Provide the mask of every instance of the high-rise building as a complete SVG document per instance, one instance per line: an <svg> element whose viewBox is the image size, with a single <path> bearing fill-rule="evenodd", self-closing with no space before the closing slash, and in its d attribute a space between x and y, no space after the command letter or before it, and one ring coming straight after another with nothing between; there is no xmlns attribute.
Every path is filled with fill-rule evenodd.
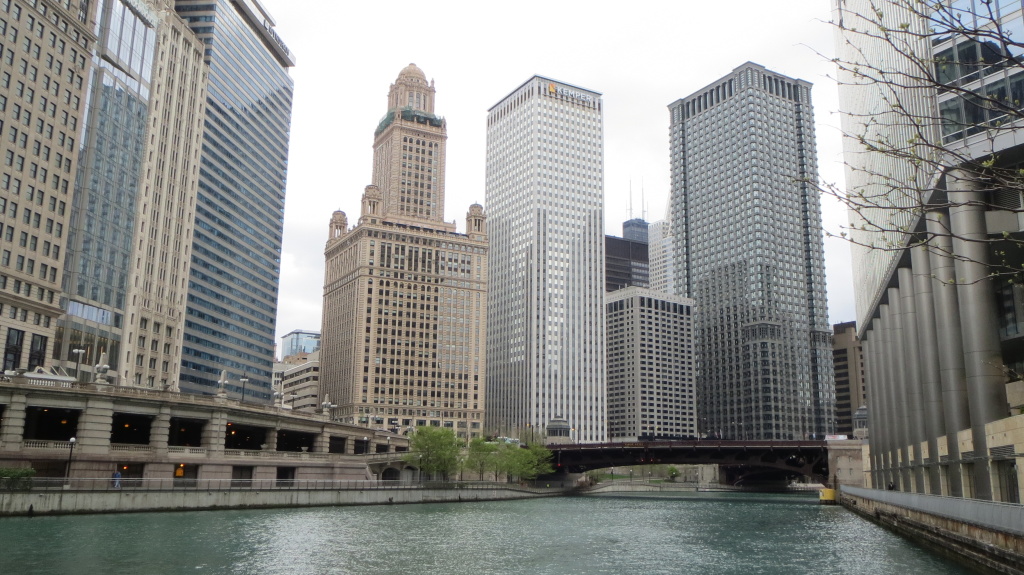
<svg viewBox="0 0 1024 575"><path fill-rule="evenodd" d="M605 290L609 292L631 286L644 287L649 287L649 266L648 243L640 241L610 236L605 236Z"/></svg>
<svg viewBox="0 0 1024 575"><path fill-rule="evenodd" d="M810 84L774 73L757 64L746 63L725 77L669 105L672 221L675 244L676 291L698 302L695 323L699 369L698 384L703 431L720 433L727 437L762 439L800 439L834 433L834 387L830 331L827 319L823 250Z"/></svg>
<svg viewBox="0 0 1024 575"><path fill-rule="evenodd" d="M486 190L492 255L491 282L488 298L487 352L488 356L488 430L505 434L528 428L544 428L549 421L560 417L576 430L580 442L604 441L607 437L605 359L603 200L603 106L600 93L535 75L489 109L487 120Z"/></svg>
<svg viewBox="0 0 1024 575"><path fill-rule="evenodd" d="M246 400L270 402L288 150L293 87L288 68L294 65L294 58L274 28L274 20L256 0L177 0L174 7L204 44L209 82L193 237L184 239L192 242L180 384L182 392L214 393L221 370L228 371L229 393L242 393L241 377L247 378Z"/></svg>
<svg viewBox="0 0 1024 575"><path fill-rule="evenodd" d="M443 221L446 122L434 113L435 89L414 63L403 69L389 91L388 108L374 135L373 185L365 187L359 224L350 230L345 212L333 213L325 254L326 262L321 346L322 391L335 406L331 415L340 421L390 429L429 426L451 428L461 439L483 436L486 362L485 348L488 259L486 219L481 206L473 204L466 215L466 234L457 233L454 224Z"/></svg>
<svg viewBox="0 0 1024 575"><path fill-rule="evenodd" d="M693 300L638 287L629 287L607 294L608 437L612 441L625 441L692 438L698 435L697 423L692 311Z"/></svg>
<svg viewBox="0 0 1024 575"><path fill-rule="evenodd" d="M63 283L65 314L59 319L53 362L86 381L106 352L106 362L119 385L177 389L187 280L196 190L206 91L206 67L203 60L204 46L172 9L171 0L109 0L97 3L98 38L87 83L88 107L82 121L75 198L71 205Z"/></svg>
<svg viewBox="0 0 1024 575"><path fill-rule="evenodd" d="M319 331L298 330L294 330L282 337L282 344L280 354L283 359L300 353L311 353L320 349L320 337L321 335Z"/></svg>
<svg viewBox="0 0 1024 575"><path fill-rule="evenodd" d="M1021 2L937 2L924 5L896 1L838 0L834 3L837 33L840 90L848 195L866 200L851 211L857 324L864 359L867 388L872 486L904 491L1018 503L1022 497L1018 448L1024 437L1015 416L1024 405L1024 291L1019 281L992 272L1024 268L1019 249L1001 241L1022 239L1020 186L1006 184L1019 178L1021 123L1018 103L1024 96L1024 78L1017 39L1024 29ZM888 26L897 32L882 38L867 32Z"/></svg>
<svg viewBox="0 0 1024 575"><path fill-rule="evenodd" d="M855 426L854 417L858 409L867 405L867 397L864 380L864 365L860 341L857 335L856 322L846 322L833 325L833 359L835 375L836 401L836 433L853 437Z"/></svg>
<svg viewBox="0 0 1024 575"><path fill-rule="evenodd" d="M644 243L648 243L648 234L649 224L641 218L633 218L622 223L623 233L623 238L629 240Z"/></svg>
<svg viewBox="0 0 1024 575"><path fill-rule="evenodd" d="M670 220L665 220L651 223L648 228L649 279L650 289L666 293L675 293L674 252L672 248L673 239L671 233Z"/></svg>
<svg viewBox="0 0 1024 575"><path fill-rule="evenodd" d="M4 45L4 62L0 67L0 120L3 136L0 140L0 228L0 339L3 343L2 371L31 369L48 364L48 359L61 353L54 343L56 334L69 229L79 161L79 127L86 113L86 90L92 65L91 53L95 46L93 6L88 2L45 3L12 0L0 2L0 40Z"/></svg>

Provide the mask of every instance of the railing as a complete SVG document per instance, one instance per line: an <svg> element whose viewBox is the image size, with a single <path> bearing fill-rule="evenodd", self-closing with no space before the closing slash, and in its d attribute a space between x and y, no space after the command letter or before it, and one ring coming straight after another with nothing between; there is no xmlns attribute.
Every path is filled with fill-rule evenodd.
<svg viewBox="0 0 1024 575"><path fill-rule="evenodd" d="M840 486L841 493L855 496L924 513L956 520L1001 532L1024 535L1024 506L1019 504L992 502L981 500L872 489L844 486Z"/></svg>
<svg viewBox="0 0 1024 575"><path fill-rule="evenodd" d="M309 480L287 479L206 479L184 478L122 478L118 480L109 477L101 478L44 478L36 477L27 482L27 488L16 491L47 491L51 490L132 492L140 491L195 490L220 491L308 490L323 491L359 490L464 489L478 490L491 489L506 489L528 491L540 493L552 493L564 491L563 487L552 482L537 481L532 484L482 481L430 481L408 480Z"/></svg>
<svg viewBox="0 0 1024 575"><path fill-rule="evenodd" d="M126 452L149 453L153 452L153 447L149 445L131 444L112 444L110 446L110 450L116 452Z"/></svg>
<svg viewBox="0 0 1024 575"><path fill-rule="evenodd" d="M207 453L207 448L201 447L168 446L167 450L168 454L183 455L196 455L205 457Z"/></svg>
<svg viewBox="0 0 1024 575"><path fill-rule="evenodd" d="M69 450L72 444L68 441L33 440L22 440L22 449L52 449Z"/></svg>

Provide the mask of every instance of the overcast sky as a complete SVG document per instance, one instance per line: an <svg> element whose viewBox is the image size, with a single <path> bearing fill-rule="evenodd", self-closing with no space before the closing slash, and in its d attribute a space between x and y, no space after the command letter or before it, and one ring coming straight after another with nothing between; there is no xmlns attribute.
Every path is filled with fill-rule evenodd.
<svg viewBox="0 0 1024 575"><path fill-rule="evenodd" d="M277 22L276 30L298 60L291 72L295 82L277 330L279 337L295 329L320 330L325 243L331 212L341 208L352 223L358 218L362 191L371 181L373 131L386 111L388 88L402 68L414 61L437 87L435 112L446 118L448 127L445 220L455 220L463 233L468 205L484 202L485 111L531 76L539 74L601 92L604 100L606 233L621 235L621 223L632 215L654 221L665 218L669 191L668 104L722 77L747 60L813 84L820 179L840 183L843 175L834 67L827 59L834 47L827 0L765 0L628 2L356 2L328 0L261 0ZM825 240L830 319L832 323L854 319L849 247L843 240ZM833 200L822 198L825 228L835 231L846 222L846 214Z"/></svg>

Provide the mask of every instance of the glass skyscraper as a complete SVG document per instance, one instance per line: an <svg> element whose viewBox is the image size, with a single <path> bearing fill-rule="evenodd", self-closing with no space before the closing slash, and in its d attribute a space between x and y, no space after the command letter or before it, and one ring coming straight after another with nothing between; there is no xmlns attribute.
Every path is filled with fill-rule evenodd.
<svg viewBox="0 0 1024 575"><path fill-rule="evenodd" d="M804 439L834 432L834 384L826 301L820 206L818 198L814 132L809 83L785 77L748 62L724 78L670 105L671 199L677 292L696 301L695 329L697 346L700 431L709 435L753 439Z"/></svg>
<svg viewBox="0 0 1024 575"><path fill-rule="evenodd" d="M295 64L293 57L273 28L274 20L253 0L178 0L176 10L206 44L205 57L209 67L209 86L191 259L180 384L183 392L214 393L221 370L228 371L229 393L242 393L240 378L249 378L245 391L250 400L270 401L286 177L293 84L287 69Z"/></svg>
<svg viewBox="0 0 1024 575"><path fill-rule="evenodd" d="M491 247L487 327L487 429L493 433L521 433L529 428L542 430L551 419L562 418L574 428L580 442L607 440L605 354L603 194L603 105L600 93L535 75L489 109L487 121L486 199Z"/></svg>

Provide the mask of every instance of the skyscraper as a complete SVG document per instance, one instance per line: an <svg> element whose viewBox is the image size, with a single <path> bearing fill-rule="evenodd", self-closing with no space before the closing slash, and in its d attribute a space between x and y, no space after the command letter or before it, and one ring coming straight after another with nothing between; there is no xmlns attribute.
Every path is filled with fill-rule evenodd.
<svg viewBox="0 0 1024 575"><path fill-rule="evenodd" d="M693 438L697 436L697 427L693 335L692 300L639 287L627 287L607 294L608 400L609 440L616 441Z"/></svg>
<svg viewBox="0 0 1024 575"><path fill-rule="evenodd" d="M229 393L237 394L242 392L241 377L249 379L244 392L252 399L270 402L286 176L293 84L287 69L294 65L294 58L274 29L274 20L256 0L176 0L176 9L204 44L209 83L192 246L180 383L183 392L214 393L221 370L228 371Z"/></svg>
<svg viewBox="0 0 1024 575"><path fill-rule="evenodd" d="M89 2L71 2L61 6L18 0L0 3L0 39L5 45L6 60L0 68L0 122L3 126L3 136L0 140L0 227L0 337L4 343L2 370L31 369L45 365L52 354L60 355L54 341L61 309L59 305L75 181L79 161L78 130L85 111L85 90L92 64L90 54L95 41L93 12Z"/></svg>
<svg viewBox="0 0 1024 575"><path fill-rule="evenodd" d="M676 293L675 288L674 253L673 248L670 221L668 219L651 223L648 228L649 280L651 289L667 293Z"/></svg>
<svg viewBox="0 0 1024 575"><path fill-rule="evenodd" d="M488 429L509 434L528 427L543 428L550 420L561 417L577 430L579 441L603 441L607 438L605 360L603 200L603 106L600 93L535 75L489 109L487 121L486 191L491 247L491 284L489 289L487 345L488 361Z"/></svg>
<svg viewBox="0 0 1024 575"><path fill-rule="evenodd" d="M59 320L53 360L71 373L81 368L80 381L86 381L104 354L118 385L177 389L190 243L198 178L197 174L206 92L206 67L203 61L203 45L171 9L171 0L109 0L97 3L98 39L87 84L88 108L82 122L79 162L67 244L63 286L65 314Z"/></svg>
<svg viewBox="0 0 1024 575"><path fill-rule="evenodd" d="M466 234L456 233L455 225L444 221L444 176L447 127L445 120L434 113L435 85L412 63L401 71L389 92L387 112L374 133L373 185L365 187L358 226L349 229L346 213L338 211L332 215L325 253L326 262L321 346L322 391L336 407L331 415L340 421L396 430L422 426L449 427L461 439L483 436L486 360L484 344L488 255L486 218L480 205L471 205L466 216Z"/></svg>
<svg viewBox="0 0 1024 575"><path fill-rule="evenodd" d="M703 431L738 438L771 439L799 439L832 433L834 426L834 392L830 333L827 316L820 207L816 187L817 178L810 83L781 76L754 63L746 63L725 77L669 106L673 233L675 237L676 291L696 300L697 353L700 363L698 383Z"/></svg>
<svg viewBox="0 0 1024 575"><path fill-rule="evenodd" d="M280 352L280 356L284 358L301 353L312 353L320 348L320 332L316 331L298 330L294 330L282 337L282 346Z"/></svg>

